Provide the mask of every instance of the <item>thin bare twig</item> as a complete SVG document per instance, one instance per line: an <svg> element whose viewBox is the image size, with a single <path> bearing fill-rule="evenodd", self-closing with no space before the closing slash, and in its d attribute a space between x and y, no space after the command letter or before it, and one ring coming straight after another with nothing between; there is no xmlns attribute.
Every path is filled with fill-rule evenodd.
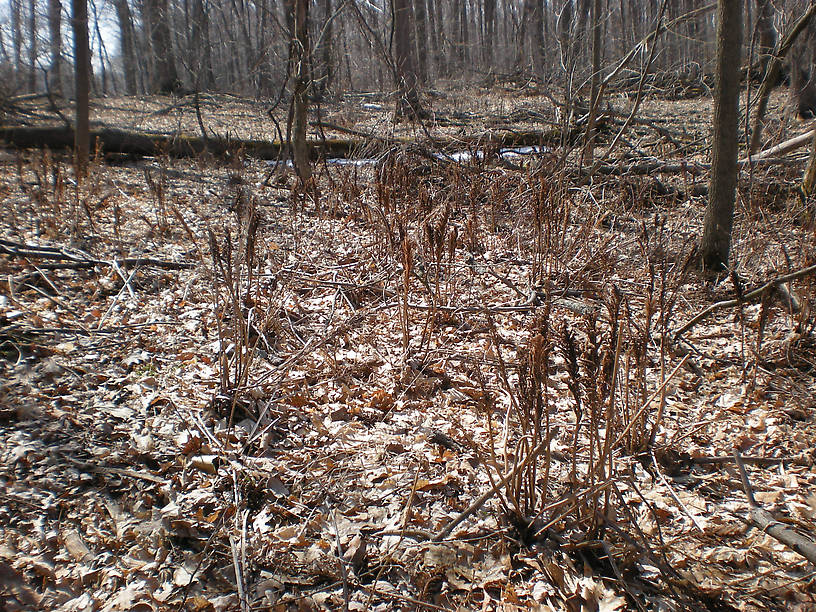
<svg viewBox="0 0 816 612"><path fill-rule="evenodd" d="M816 273L816 265L812 265L793 272L774 278L757 288L746 293L739 299L724 300L713 304L697 314L685 324L678 329L672 336L673 342L679 340L681 336L701 321L717 310L733 307L761 297L765 292L773 289L781 284Z"/></svg>

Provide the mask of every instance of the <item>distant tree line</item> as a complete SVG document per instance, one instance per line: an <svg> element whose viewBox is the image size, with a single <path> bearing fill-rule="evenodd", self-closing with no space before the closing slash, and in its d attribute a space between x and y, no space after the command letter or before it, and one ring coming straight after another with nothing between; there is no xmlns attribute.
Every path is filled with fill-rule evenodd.
<svg viewBox="0 0 816 612"><path fill-rule="evenodd" d="M601 41L598 58L606 67L651 33L661 12L669 27L659 40L660 49L650 66L654 72L688 77L713 72L715 44L715 14L708 0L664 0L636 0L306 0L308 52L305 58L311 97L328 92L390 90L400 63L394 56L407 53L413 58L411 69L418 87L430 87L439 79L487 80L496 75L549 81L571 70L577 87L588 81L593 61L593 11L598 10ZM96 94L139 94L208 91L275 97L293 76L294 0L98 0L89 2L89 31L94 67L93 89ZM66 0L3 0L6 4L0 35L0 73L16 94L31 92L71 92L70 2ZM742 3L746 58L751 48L756 65L771 52L779 34L802 13L809 0L747 0ZM813 25L795 51L789 78L801 87L812 78L813 45L805 42L816 38ZM634 65L628 74L634 80L638 67Z"/></svg>

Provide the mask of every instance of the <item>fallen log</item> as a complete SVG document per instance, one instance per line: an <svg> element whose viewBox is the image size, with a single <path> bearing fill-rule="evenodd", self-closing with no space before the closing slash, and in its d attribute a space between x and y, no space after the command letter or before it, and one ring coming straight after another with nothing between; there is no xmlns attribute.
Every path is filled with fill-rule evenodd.
<svg viewBox="0 0 816 612"><path fill-rule="evenodd" d="M741 166L766 160L778 154L782 155L806 145L816 133L816 130L811 130L807 132L757 153L747 158L740 159L737 163Z"/></svg>
<svg viewBox="0 0 816 612"><path fill-rule="evenodd" d="M143 266L170 269L188 269L196 266L196 262L182 261L170 261L149 257L133 257L109 260L94 258L83 252L78 251L73 253L64 248L41 245L34 245L22 243L0 238L0 254L27 259L39 259L54 260L62 263L54 264L50 267L79 269L84 268L92 268L98 265L118 266ZM40 267L49 267L46 263Z"/></svg>
<svg viewBox="0 0 816 612"><path fill-rule="evenodd" d="M239 151L248 156L268 160L278 160L285 149L285 142L248 139L204 138L182 134L174 135L136 132L105 127L91 131L91 147L106 154L124 154L136 156L154 156L165 155L178 158L198 156L206 152L219 156L225 156ZM558 140L561 134L554 131L513 131L509 130L462 138L436 138L433 143L435 147L444 150L460 149L491 144L506 147L510 146L541 145ZM333 158L349 158L358 150L382 152L395 146L413 146L416 139L389 138L385 139L373 137L362 132L352 132L361 139L330 138L309 141L312 159L321 155ZM0 127L0 139L10 146L18 148L49 148L55 150L73 149L74 133L70 127L38 127ZM330 129L338 126L327 125Z"/></svg>
<svg viewBox="0 0 816 612"><path fill-rule="evenodd" d="M239 151L256 158L270 160L278 159L284 146L280 142L246 139L203 138L186 135L175 135L144 133L108 128L103 128L91 131L91 147L104 153L125 154L137 156L150 156L167 155L171 157L195 157L207 152L220 156ZM74 133L72 129L63 127L0 127L0 139L16 148L50 148L56 150L72 149L74 144ZM339 139L328 139L319 143L311 143L314 148L319 148L334 157L345 157L360 144L352 141Z"/></svg>

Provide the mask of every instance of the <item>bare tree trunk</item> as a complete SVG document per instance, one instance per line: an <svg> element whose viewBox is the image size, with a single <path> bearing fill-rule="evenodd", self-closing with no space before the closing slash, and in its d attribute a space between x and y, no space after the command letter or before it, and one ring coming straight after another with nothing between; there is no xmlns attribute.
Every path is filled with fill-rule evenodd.
<svg viewBox="0 0 816 612"><path fill-rule="evenodd" d="M89 48L88 25L87 0L72 0L72 25L74 42L76 115L75 116L75 147L76 171L77 177L85 177L87 170L90 144L89 101L91 74L90 52Z"/></svg>
<svg viewBox="0 0 816 612"><path fill-rule="evenodd" d="M29 17L28 21L29 31L29 55L28 78L28 87L31 92L36 91L36 76L38 48L36 3L32 0L29 5Z"/></svg>
<svg viewBox="0 0 816 612"><path fill-rule="evenodd" d="M489 70L493 67L496 30L496 0L484 0L484 36L482 44L483 52L483 60L487 65Z"/></svg>
<svg viewBox="0 0 816 612"><path fill-rule="evenodd" d="M468 11L468 0L458 0L459 11L458 14L458 27L460 47L460 59L462 68L466 70L469 68L470 54L469 28Z"/></svg>
<svg viewBox="0 0 816 612"><path fill-rule="evenodd" d="M296 171L302 182L307 182L311 177L311 169L308 144L306 140L308 109L308 99L307 95L309 83L308 63L310 54L310 46L308 32L308 0L289 0L290 10L291 38L291 54L292 70L291 87L292 91L291 130L290 140L292 149L293 161Z"/></svg>
<svg viewBox="0 0 816 612"><path fill-rule="evenodd" d="M22 53L23 42L24 38L22 28L22 11L21 4L22 0L11 0L11 17L12 39L14 58L14 68L18 82L20 82L23 74Z"/></svg>
<svg viewBox="0 0 816 612"><path fill-rule="evenodd" d="M601 0L594 0L592 8L592 29L593 33L592 50L590 108L585 136L584 159L585 163L591 165L593 161L595 141L595 120L601 102L600 97L601 50L602 40L602 29L601 16L602 4Z"/></svg>
<svg viewBox="0 0 816 612"><path fill-rule="evenodd" d="M149 23L150 37L154 56L155 76L152 89L157 92L166 94L173 93L179 90L181 86L178 76L170 31L170 14L167 0L143 0L144 12Z"/></svg>
<svg viewBox="0 0 816 612"><path fill-rule="evenodd" d="M715 85L711 172L709 190L709 202L705 214L701 249L702 263L706 269L721 270L728 266L738 172L737 162L738 146L739 94L742 39L742 0L719 0L717 30L716 87Z"/></svg>
<svg viewBox="0 0 816 612"><path fill-rule="evenodd" d="M566 0L559 14L556 26L561 54L561 60L564 66L569 66L574 46L573 34L574 8L573 0Z"/></svg>
<svg viewBox="0 0 816 612"><path fill-rule="evenodd" d="M93 11L92 19L89 17L89 24L93 23L99 51L100 76L101 86L101 94L106 95L108 91L108 73L106 65L110 65L106 49L99 24L100 23L99 16L97 12L97 5L92 3L91 7ZM92 81L91 84L92 91L99 95L99 92L96 88L96 81ZM89 38L94 35L89 32Z"/></svg>
<svg viewBox="0 0 816 612"><path fill-rule="evenodd" d="M543 0L524 0L518 40L518 49L517 66L521 69L529 69L538 76L542 76L543 70L542 56L543 50Z"/></svg>
<svg viewBox="0 0 816 612"><path fill-rule="evenodd" d="M522 7L522 12L519 24L516 52L517 53L515 62L516 66L516 70L523 71L529 67L526 42L527 38L527 32L529 25L532 9L532 5L535 0L524 0Z"/></svg>
<svg viewBox="0 0 816 612"><path fill-rule="evenodd" d="M544 78L544 65L543 61L544 45L544 0L532 0L533 4L532 20L531 23L533 29L531 42L532 46L531 52L532 60L532 67L536 75L540 78Z"/></svg>
<svg viewBox="0 0 816 612"><path fill-rule="evenodd" d="M198 57L194 68L197 68L196 85L196 90L209 90L214 84L214 79L211 47L209 35L210 24L208 11L204 5L204 0L194 0L192 14L192 29L193 53Z"/></svg>
<svg viewBox="0 0 816 612"><path fill-rule="evenodd" d="M777 33L774 24L774 19L775 9L771 0L756 0L757 12L756 24L757 40L757 51L760 57L760 75L764 74L766 67L777 41Z"/></svg>
<svg viewBox="0 0 816 612"><path fill-rule="evenodd" d="M125 88L128 95L134 95L138 93L137 80L137 67L135 55L135 36L131 13L128 4L128 0L115 0L115 6L119 25L120 39L120 53L122 61L125 83Z"/></svg>
<svg viewBox="0 0 816 612"><path fill-rule="evenodd" d="M447 68L443 52L441 14L438 7L438 0L427 0L427 12L431 34L431 44L433 51L433 58L436 68L436 75L447 75Z"/></svg>
<svg viewBox="0 0 816 612"><path fill-rule="evenodd" d="M415 42L413 37L412 18L412 5L410 0L392 0L393 4L394 25L395 77L398 96L395 112L395 119L405 118L414 119L421 118L424 114L419 102L416 51Z"/></svg>
<svg viewBox="0 0 816 612"><path fill-rule="evenodd" d="M587 41L586 32L591 10L591 0L577 0L577 21L575 37L579 43L584 43L582 48L589 50L591 49L591 45L590 41Z"/></svg>
<svg viewBox="0 0 816 612"><path fill-rule="evenodd" d="M799 119L810 119L816 117L816 71L813 64L814 54L816 50L816 24L811 22L799 38L791 51L790 99L791 105L796 111Z"/></svg>
<svg viewBox="0 0 816 612"><path fill-rule="evenodd" d="M240 64L243 72L246 76L249 85L252 81L254 77L253 72L255 53L248 26L245 17L246 10L242 2L239 8L235 0L231 0L234 16L232 23L236 28L239 35L241 36L242 44L236 45L234 51L240 58Z"/></svg>
<svg viewBox="0 0 816 612"><path fill-rule="evenodd" d="M49 86L51 90L56 93L63 93L62 56L62 35L61 26L62 22L61 15L62 6L60 0L49 0L48 7L48 17L50 42L51 67L50 71Z"/></svg>
<svg viewBox="0 0 816 612"><path fill-rule="evenodd" d="M629 0L629 10L630 20L632 27L632 42L635 43L641 39L640 17L641 13L638 11L639 7L639 0Z"/></svg>
<svg viewBox="0 0 816 612"><path fill-rule="evenodd" d="M333 26L331 18L333 10L331 0L321 0L321 14L317 26L317 34L318 38L315 44L312 88L317 99L322 99L326 94L334 77L334 70L331 54L332 46Z"/></svg>
<svg viewBox="0 0 816 612"><path fill-rule="evenodd" d="M619 54L623 58L629 47L627 31L626 5L624 0L620 0L619 6L620 22L621 28L618 36L620 41Z"/></svg>
<svg viewBox="0 0 816 612"><path fill-rule="evenodd" d="M428 43L426 17L426 7L425 0L413 0L413 7L415 22L415 41L417 64L417 75L420 82L427 86L429 81L428 72L428 58L427 47Z"/></svg>

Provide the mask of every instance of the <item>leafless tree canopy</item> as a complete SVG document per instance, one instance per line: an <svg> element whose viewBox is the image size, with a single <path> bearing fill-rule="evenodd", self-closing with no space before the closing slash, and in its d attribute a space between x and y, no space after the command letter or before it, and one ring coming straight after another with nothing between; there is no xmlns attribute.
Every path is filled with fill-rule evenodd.
<svg viewBox="0 0 816 612"><path fill-rule="evenodd" d="M415 0L395 6L387 0L315 0L308 9L310 39L314 41L308 60L314 96L351 90L392 90L395 55L409 29L417 81L427 87L440 79L476 81L513 74L546 82L559 77L568 58L579 85L590 78L592 62L591 2L587 0ZM287 81L290 69L290 4L282 0L117 0L89 5L95 94L179 93L186 91L211 91L274 97ZM65 62L71 60L69 6L59 0L6 0L0 45L0 62L5 73L14 75L14 93L66 90ZM697 75L714 74L715 12L702 10L708 3L703 0L668 0L665 10L666 22L676 20L662 38L651 69L656 74ZM600 3L601 61L605 64L620 58L654 29L662 3L658 0L605 0ZM767 58L781 32L803 12L807 0L758 0L744 3L744 39L753 51L755 66ZM797 94L805 89L813 99L811 77L814 55L811 29L791 54L793 67L784 72ZM635 70L625 70L619 77L636 79Z"/></svg>

